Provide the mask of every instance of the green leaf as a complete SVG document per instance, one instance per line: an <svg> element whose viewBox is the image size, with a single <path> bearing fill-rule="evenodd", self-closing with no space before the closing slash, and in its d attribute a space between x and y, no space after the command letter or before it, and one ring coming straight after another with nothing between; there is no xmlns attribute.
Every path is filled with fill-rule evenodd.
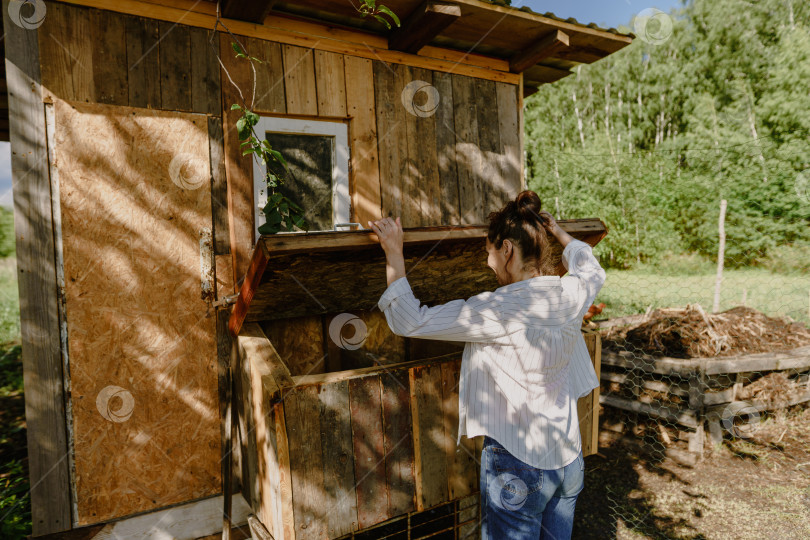
<svg viewBox="0 0 810 540"><path fill-rule="evenodd" d="M397 26L398 28L400 25L400 21L396 14L391 10L387 7L382 5L377 9L381 12L386 14L390 16Z"/></svg>
<svg viewBox="0 0 810 540"><path fill-rule="evenodd" d="M376 19L382 23L386 26L386 28L390 29L391 27L390 23L384 18L382 16L375 14L374 17Z"/></svg>
<svg viewBox="0 0 810 540"><path fill-rule="evenodd" d="M248 138L251 134L250 127L245 117L243 116L237 120L236 125L239 140L244 140Z"/></svg>
<svg viewBox="0 0 810 540"><path fill-rule="evenodd" d="M259 233L265 235L270 235L278 233L280 231L280 227L277 225L272 225L265 223L258 228Z"/></svg>
<svg viewBox="0 0 810 540"><path fill-rule="evenodd" d="M236 53L236 57L246 57L245 53L237 42L232 42L231 45L233 49Z"/></svg>
<svg viewBox="0 0 810 540"><path fill-rule="evenodd" d="M241 110L242 108L240 105L236 104L232 104L230 110Z"/></svg>
<svg viewBox="0 0 810 540"><path fill-rule="evenodd" d="M251 111L247 110L245 110L245 116L247 119L251 127L256 125L260 119L259 115Z"/></svg>

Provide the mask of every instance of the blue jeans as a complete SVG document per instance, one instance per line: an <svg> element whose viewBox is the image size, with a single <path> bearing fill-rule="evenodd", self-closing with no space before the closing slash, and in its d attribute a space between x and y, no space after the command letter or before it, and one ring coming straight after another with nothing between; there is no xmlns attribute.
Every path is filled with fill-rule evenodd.
<svg viewBox="0 0 810 540"><path fill-rule="evenodd" d="M571 538L576 498L584 487L584 459L581 452L575 460L563 468L548 470L535 468L516 458L495 440L485 435L480 465L481 535L482 540L545 540L562 540Z"/></svg>

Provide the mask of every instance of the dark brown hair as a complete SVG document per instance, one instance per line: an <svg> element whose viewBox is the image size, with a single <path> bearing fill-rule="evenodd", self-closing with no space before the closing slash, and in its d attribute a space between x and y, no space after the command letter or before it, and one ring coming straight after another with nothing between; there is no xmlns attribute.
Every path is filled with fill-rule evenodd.
<svg viewBox="0 0 810 540"><path fill-rule="evenodd" d="M551 248L546 230L543 225L545 219L540 215L541 201L538 195L533 191L527 190L518 194L515 200L510 201L500 210L491 212L488 216L489 220L488 239L496 249L501 249L504 239L510 239L518 248L525 264L523 270L537 270L543 275L552 275L554 270L551 263Z"/></svg>

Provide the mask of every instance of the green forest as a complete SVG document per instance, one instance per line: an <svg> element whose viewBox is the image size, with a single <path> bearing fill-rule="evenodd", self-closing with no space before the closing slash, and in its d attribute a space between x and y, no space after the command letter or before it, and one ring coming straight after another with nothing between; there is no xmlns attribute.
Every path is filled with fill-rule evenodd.
<svg viewBox="0 0 810 540"><path fill-rule="evenodd" d="M633 44L597 63L577 67L573 74L552 85L546 85L525 100L526 167L529 187L540 194L544 207L562 219L600 216L610 231L595 249L605 267L628 269L644 264L663 264L674 255L688 254L703 264L717 259L720 200L727 199L725 265L729 267L761 266L780 272L807 272L810 251L810 3L793 0L693 0L671 14L672 32L663 43L636 38Z"/></svg>

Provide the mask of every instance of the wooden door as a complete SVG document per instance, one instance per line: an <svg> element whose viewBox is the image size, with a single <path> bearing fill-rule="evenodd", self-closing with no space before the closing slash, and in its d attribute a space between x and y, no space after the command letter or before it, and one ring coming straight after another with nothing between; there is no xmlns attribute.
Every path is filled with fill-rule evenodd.
<svg viewBox="0 0 810 540"><path fill-rule="evenodd" d="M206 115L55 101L51 125L53 185L58 188L64 268L63 306L66 324L69 381L77 524L84 525L220 493L220 440L214 312L201 297L201 239L211 238L211 207L209 150Z"/></svg>

